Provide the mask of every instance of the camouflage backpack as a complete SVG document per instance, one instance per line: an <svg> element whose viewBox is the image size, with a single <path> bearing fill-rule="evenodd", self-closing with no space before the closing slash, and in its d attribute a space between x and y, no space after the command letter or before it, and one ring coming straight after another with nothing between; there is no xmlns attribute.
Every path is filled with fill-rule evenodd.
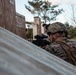
<svg viewBox="0 0 76 75"><path fill-rule="evenodd" d="M57 44L58 42L65 51L69 59L69 62L74 65L76 66L76 47L70 47L67 43L59 41L58 40Z"/></svg>

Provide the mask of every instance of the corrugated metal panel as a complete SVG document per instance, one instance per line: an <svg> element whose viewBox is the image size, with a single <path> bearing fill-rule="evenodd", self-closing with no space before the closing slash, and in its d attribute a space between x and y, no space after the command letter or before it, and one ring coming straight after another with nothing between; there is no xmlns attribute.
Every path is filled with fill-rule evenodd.
<svg viewBox="0 0 76 75"><path fill-rule="evenodd" d="M12 33L2 28L0 28L0 75L76 75L76 67L72 65L57 57L49 53L42 49L27 41Z"/></svg>

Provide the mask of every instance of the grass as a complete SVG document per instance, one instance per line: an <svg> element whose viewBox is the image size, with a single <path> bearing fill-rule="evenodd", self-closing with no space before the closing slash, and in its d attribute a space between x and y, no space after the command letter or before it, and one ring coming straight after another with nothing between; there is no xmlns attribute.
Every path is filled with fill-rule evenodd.
<svg viewBox="0 0 76 75"><path fill-rule="evenodd" d="M75 41L76 43L76 39L70 39L71 41Z"/></svg>

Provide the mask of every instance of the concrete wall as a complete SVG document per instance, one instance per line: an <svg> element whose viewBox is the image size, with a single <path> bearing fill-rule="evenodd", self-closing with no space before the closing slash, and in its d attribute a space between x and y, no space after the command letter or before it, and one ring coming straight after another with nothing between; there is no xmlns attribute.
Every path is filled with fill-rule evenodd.
<svg viewBox="0 0 76 75"><path fill-rule="evenodd" d="M41 22L41 33L44 34L45 32L45 28L43 26L44 22Z"/></svg>
<svg viewBox="0 0 76 75"><path fill-rule="evenodd" d="M18 13L16 13L16 34L24 38L26 38L26 34L25 25L25 17L22 15Z"/></svg>
<svg viewBox="0 0 76 75"><path fill-rule="evenodd" d="M41 19L38 17L34 17L34 21L33 30L33 39L35 35L37 35L41 34Z"/></svg>
<svg viewBox="0 0 76 75"><path fill-rule="evenodd" d="M38 17L34 17L33 30L33 40L35 35L45 34L45 28L43 26L44 22L41 22L41 19Z"/></svg>
<svg viewBox="0 0 76 75"><path fill-rule="evenodd" d="M14 33L16 32L16 26L15 28L16 23L15 14L16 10L15 12L15 1L13 0L0 0L0 26Z"/></svg>
<svg viewBox="0 0 76 75"><path fill-rule="evenodd" d="M24 28L25 28L25 17L19 14L16 13L16 9L15 9L15 0L0 0L0 26L22 37L25 38L25 31ZM18 19L16 20L16 19ZM17 21L17 22L16 22Z"/></svg>

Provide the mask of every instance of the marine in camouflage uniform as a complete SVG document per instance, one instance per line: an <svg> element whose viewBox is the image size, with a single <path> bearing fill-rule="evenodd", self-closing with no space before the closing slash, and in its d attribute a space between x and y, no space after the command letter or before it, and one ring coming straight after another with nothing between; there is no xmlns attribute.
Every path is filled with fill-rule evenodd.
<svg viewBox="0 0 76 75"><path fill-rule="evenodd" d="M75 63L73 63L71 60L68 59L72 58L67 54L66 50L65 50L67 48L68 49L68 53L70 48L72 47L72 48L74 48L74 50L76 50L76 42L70 41L67 39L67 30L66 30L66 27L64 26L65 25L59 22L56 22L48 26L48 28L47 28L47 33L49 35L49 39L51 43L52 44L48 45L45 48L45 50L74 65L76 65L76 59L75 59ZM61 45L61 43L58 43L58 42L63 42L68 45L68 47L71 47L68 49L65 45L65 49L64 46ZM75 52L76 53L76 52ZM75 55L76 55L76 54Z"/></svg>

